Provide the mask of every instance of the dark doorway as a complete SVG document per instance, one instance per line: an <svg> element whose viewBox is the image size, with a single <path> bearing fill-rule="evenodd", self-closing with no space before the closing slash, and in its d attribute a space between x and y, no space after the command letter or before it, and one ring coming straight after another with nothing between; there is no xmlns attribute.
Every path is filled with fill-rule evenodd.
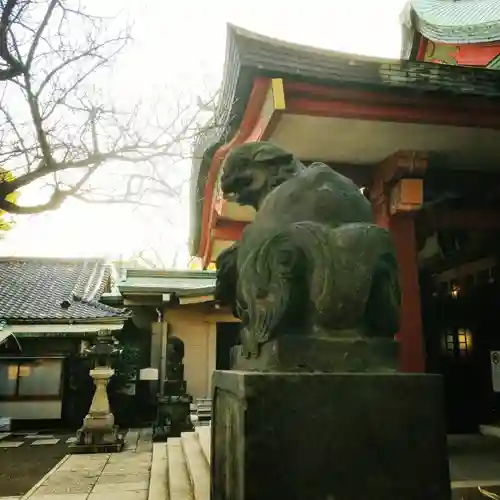
<svg viewBox="0 0 500 500"><path fill-rule="evenodd" d="M500 327L500 315L498 309L500 298L500 284L498 276L497 258L494 251L492 256L474 258L474 254L464 253L453 258L442 257L441 266L436 266L433 273L422 273L421 282L423 323L426 343L427 365L427 372L442 374L443 378L445 411L448 433L466 434L479 432L480 425L496 423L500 412L500 393L495 392L492 383L491 352L500 350L500 338L497 333ZM491 245L486 251L494 249Z"/></svg>
<svg viewBox="0 0 500 500"><path fill-rule="evenodd" d="M231 367L231 348L239 343L239 339L240 323L235 322L216 323L216 370L229 370Z"/></svg>

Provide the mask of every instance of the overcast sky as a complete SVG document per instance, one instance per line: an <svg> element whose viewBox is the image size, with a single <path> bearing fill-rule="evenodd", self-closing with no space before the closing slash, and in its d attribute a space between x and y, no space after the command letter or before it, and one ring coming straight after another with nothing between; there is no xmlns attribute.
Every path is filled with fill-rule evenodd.
<svg viewBox="0 0 500 500"><path fill-rule="evenodd" d="M226 23L230 22L260 33L293 42L324 48L382 57L398 57L400 45L399 15L405 0L386 0L379 2L364 0L339 1L309 0L293 4L283 0L253 0L249 2L192 0L188 2L167 2L163 0L81 0L93 11L115 15L119 10L125 21L133 21L133 41L117 64L111 90L116 97L134 101L146 95L151 96L163 92L167 86L173 99L177 93L195 96L217 88L220 81L225 49ZM104 256L110 258L127 258L143 249L154 249L168 266L174 255L178 253L177 265L184 266L188 259L188 203L185 195L175 206L164 209L171 214L145 212L130 206L89 205L74 201L67 202L59 211L30 217L19 218L16 226L0 244L0 253L4 255L47 256ZM188 178L190 165L186 164L180 176Z"/></svg>

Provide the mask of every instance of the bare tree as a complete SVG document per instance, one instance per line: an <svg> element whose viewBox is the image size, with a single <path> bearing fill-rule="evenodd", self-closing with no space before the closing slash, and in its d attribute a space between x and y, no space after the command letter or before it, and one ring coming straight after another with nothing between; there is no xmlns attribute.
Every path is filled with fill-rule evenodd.
<svg viewBox="0 0 500 500"><path fill-rule="evenodd" d="M129 30L113 26L113 20L93 16L80 7L77 0L0 0L1 13L0 34L0 169L13 174L14 180L0 176L0 210L13 214L33 214L56 209L70 196L88 202L115 203L122 202L145 203L145 194L177 196L181 188L165 175L165 167L185 160L190 154L190 143L200 131L199 108L191 102L176 103L176 109L170 109L166 121L159 119L153 109L144 109L138 104L124 108L115 105L96 84L96 74L108 74L112 64L130 40ZM50 189L45 200L34 205L21 205L9 195L34 183ZM105 164L107 175L127 176L122 188L109 190L96 180Z"/></svg>

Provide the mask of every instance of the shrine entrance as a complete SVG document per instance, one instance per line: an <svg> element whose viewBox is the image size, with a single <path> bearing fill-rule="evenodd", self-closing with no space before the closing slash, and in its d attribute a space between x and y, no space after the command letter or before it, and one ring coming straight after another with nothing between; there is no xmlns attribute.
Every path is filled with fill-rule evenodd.
<svg viewBox="0 0 500 500"><path fill-rule="evenodd" d="M432 259L420 257L420 277L423 326L426 351L426 371L443 374L445 390L445 408L448 433L479 433L479 425L495 423L500 415L500 393L496 392L492 380L492 353L500 348L500 289L497 258L500 241L500 234L489 231L440 231L434 236L437 252Z"/></svg>

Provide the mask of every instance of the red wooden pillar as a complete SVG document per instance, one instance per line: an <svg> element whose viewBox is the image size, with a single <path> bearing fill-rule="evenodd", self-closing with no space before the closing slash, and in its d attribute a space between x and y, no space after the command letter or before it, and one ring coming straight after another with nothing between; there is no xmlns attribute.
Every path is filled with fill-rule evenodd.
<svg viewBox="0 0 500 500"><path fill-rule="evenodd" d="M425 359L421 311L419 279L415 228L414 209L418 209L422 200L421 184L414 179L404 179L404 174L410 172L414 175L416 171L423 172L428 164L412 153L399 153L381 164L374 177L371 195L371 199L376 223L390 231L395 245L399 267L399 278L402 295L402 301L400 315L400 329L396 337L400 345L400 372L425 372ZM399 178L403 181L395 182Z"/></svg>
<svg viewBox="0 0 500 500"><path fill-rule="evenodd" d="M424 342L423 343L421 308L417 253L417 245L415 231L415 221L412 216L397 215L390 218L389 228L395 245L400 271L400 284L402 296L400 327L397 337L400 343L400 370L404 372L425 372L425 367Z"/></svg>

